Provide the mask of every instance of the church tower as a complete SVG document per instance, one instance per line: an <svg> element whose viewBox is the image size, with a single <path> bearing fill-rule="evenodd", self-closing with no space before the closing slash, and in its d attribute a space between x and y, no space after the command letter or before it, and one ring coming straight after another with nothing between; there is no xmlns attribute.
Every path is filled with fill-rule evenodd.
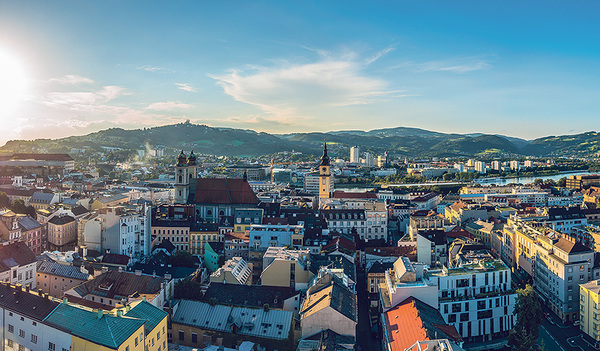
<svg viewBox="0 0 600 351"><path fill-rule="evenodd" d="M188 163L188 159L182 150L178 157L177 162L175 166L175 191L174 204L186 204L189 192L189 186Z"/></svg>
<svg viewBox="0 0 600 351"><path fill-rule="evenodd" d="M331 194L331 188L330 159L327 153L327 146L324 142L323 154L321 158L321 161L319 165L319 199L326 199L330 198Z"/></svg>
<svg viewBox="0 0 600 351"><path fill-rule="evenodd" d="M193 149L192 149L189 156L187 160L188 168L188 177L191 181L192 178L198 178L198 167L196 155L194 154Z"/></svg>

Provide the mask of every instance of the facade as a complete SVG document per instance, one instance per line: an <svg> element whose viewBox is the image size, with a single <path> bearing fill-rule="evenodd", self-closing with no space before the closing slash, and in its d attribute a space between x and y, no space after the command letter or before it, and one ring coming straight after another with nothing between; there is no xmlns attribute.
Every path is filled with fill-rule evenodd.
<svg viewBox="0 0 600 351"><path fill-rule="evenodd" d="M231 232L224 235L224 244L225 258L230 259L234 257L240 257L248 261L249 245L249 236L245 233L241 233Z"/></svg>
<svg viewBox="0 0 600 351"><path fill-rule="evenodd" d="M597 342L600 341L600 295L600 285L598 280L595 280L579 285L579 306L580 304L579 312L580 330L582 331Z"/></svg>
<svg viewBox="0 0 600 351"><path fill-rule="evenodd" d="M56 216L49 220L47 225L48 231L48 239L49 247L63 251L67 251L71 248L74 248L77 242L77 223L74 217L66 215L62 215L60 216Z"/></svg>
<svg viewBox="0 0 600 351"><path fill-rule="evenodd" d="M34 173L40 175L61 174L70 172L74 170L75 163L74 159L67 154L47 154L25 153L17 153L10 155L6 155L0 156L0 167L5 167L9 169L17 168L26 173Z"/></svg>
<svg viewBox="0 0 600 351"><path fill-rule="evenodd" d="M234 232L240 233L249 230L252 224L262 224L263 214L263 209L257 208L241 208L234 211Z"/></svg>
<svg viewBox="0 0 600 351"><path fill-rule="evenodd" d="M30 249L37 255L41 254L44 251L45 245L42 234L43 234L44 226L34 219L30 217L26 216L18 216L17 219L19 226L21 230L21 240L25 242Z"/></svg>
<svg viewBox="0 0 600 351"><path fill-rule="evenodd" d="M36 285L42 292L58 298L62 298L65 292L71 289L94 278L93 277L83 266L79 267L48 261L37 261Z"/></svg>
<svg viewBox="0 0 600 351"><path fill-rule="evenodd" d="M455 268L444 268L440 271L431 273L431 278L437 281L438 288L439 310L446 322L456 328L461 336L466 341L485 341L507 336L516 322L514 314L514 307L517 295L511 285L511 272L502 261L489 258L479 252L474 252L469 254L461 264Z"/></svg>
<svg viewBox="0 0 600 351"><path fill-rule="evenodd" d="M308 269L309 250L287 250L281 247L269 247L263 256L262 272L261 277L261 285L285 287L290 287L298 290L302 290L306 289L312 274Z"/></svg>
<svg viewBox="0 0 600 351"><path fill-rule="evenodd" d="M431 267L440 267L448 264L448 245L446 237L446 233L442 230L436 229L438 230L419 231L417 235L417 260L419 263L423 263Z"/></svg>
<svg viewBox="0 0 600 351"><path fill-rule="evenodd" d="M36 288L36 264L35 255L27 245L21 241L10 243L3 243L0 247L0 281L15 284L20 284L25 287L32 288Z"/></svg>
<svg viewBox="0 0 600 351"><path fill-rule="evenodd" d="M225 216L234 216L236 209L255 207L258 203L258 199L254 193L246 179L199 178L192 178L190 187L189 203L194 205L195 221L203 221L216 223L220 223L221 218Z"/></svg>
<svg viewBox="0 0 600 351"><path fill-rule="evenodd" d="M195 255L204 256L204 244L207 242L217 242L222 241L222 237L219 233L218 223L198 223L200 224L193 225L190 229L190 253Z"/></svg>

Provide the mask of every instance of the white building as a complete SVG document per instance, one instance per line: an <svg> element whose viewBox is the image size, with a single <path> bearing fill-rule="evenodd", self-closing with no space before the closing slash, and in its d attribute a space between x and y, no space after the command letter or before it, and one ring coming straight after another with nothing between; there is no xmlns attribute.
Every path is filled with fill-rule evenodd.
<svg viewBox="0 0 600 351"><path fill-rule="evenodd" d="M350 150L350 163L360 163L360 150L359 146L352 146Z"/></svg>
<svg viewBox="0 0 600 351"><path fill-rule="evenodd" d="M476 161L474 165L475 171L485 174L486 172L486 163L482 161Z"/></svg>
<svg viewBox="0 0 600 351"><path fill-rule="evenodd" d="M35 255L31 249L22 241L10 243L7 242L0 245L0 281L12 284L20 284L25 287L35 289L36 287L36 271L37 269Z"/></svg>
<svg viewBox="0 0 600 351"><path fill-rule="evenodd" d="M480 253L476 253L458 267L449 269L445 267L441 270L431 272L431 280L437 280L439 304L439 309L446 322L456 328L465 341L479 342L507 336L515 324L514 307L517 295L511 285L511 273L508 267L500 260L479 258Z"/></svg>

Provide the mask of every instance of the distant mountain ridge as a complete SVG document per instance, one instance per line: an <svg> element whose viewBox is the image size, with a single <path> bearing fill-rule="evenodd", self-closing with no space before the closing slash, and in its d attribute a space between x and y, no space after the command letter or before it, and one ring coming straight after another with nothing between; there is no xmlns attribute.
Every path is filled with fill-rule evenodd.
<svg viewBox="0 0 600 351"><path fill-rule="evenodd" d="M68 152L72 149L89 148L93 150L100 148L118 148L126 150L135 150L144 149L146 145L182 149L193 149L198 153L232 156L256 156L292 150L318 155L325 139L329 145L333 156L347 158L349 148L355 145L361 146L361 152L370 152L377 155L386 151L391 155L402 157L443 157L495 155L554 156L569 156L584 157L596 155L600 152L600 135L596 132L588 132L574 135L550 136L529 141L524 139L500 135L478 133L466 134L444 133L409 127L386 128L367 131L351 130L324 132L273 134L242 129L209 127L210 126L187 123L132 130L113 128L80 136L73 136L59 139L13 140L6 143L0 150L4 152Z"/></svg>

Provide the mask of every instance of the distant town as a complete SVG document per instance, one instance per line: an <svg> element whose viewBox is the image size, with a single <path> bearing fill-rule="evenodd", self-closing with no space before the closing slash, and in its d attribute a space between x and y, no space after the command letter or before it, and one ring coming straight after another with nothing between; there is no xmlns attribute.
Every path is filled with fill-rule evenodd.
<svg viewBox="0 0 600 351"><path fill-rule="evenodd" d="M494 156L442 158L418 158L361 151L361 145L351 147L345 155L324 141L320 157L294 150L257 157L217 156L157 145L143 145L133 154L106 147L99 149L73 148L67 153L0 153L0 305L3 311L5 350L257 350L415 350L478 350L500 349L531 350L539 346L544 350L595 349L600 339L600 179L593 161L571 158Z"/></svg>

